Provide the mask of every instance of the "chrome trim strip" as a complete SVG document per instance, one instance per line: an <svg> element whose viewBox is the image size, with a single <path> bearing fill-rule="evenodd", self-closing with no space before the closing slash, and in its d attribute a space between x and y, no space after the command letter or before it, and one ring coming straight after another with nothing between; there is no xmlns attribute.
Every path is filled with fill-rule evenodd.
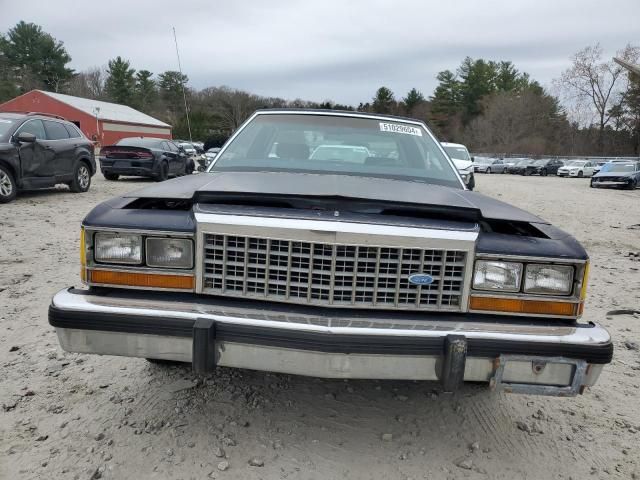
<svg viewBox="0 0 640 480"><path fill-rule="evenodd" d="M510 261L519 261L525 263L546 263L544 262L552 263L572 265L589 263L589 260L577 259L570 259L554 257L541 257L517 255L501 254L489 254L478 252L476 259L478 260L489 259L493 260L498 259L504 259Z"/></svg>
<svg viewBox="0 0 640 480"><path fill-rule="evenodd" d="M174 238L193 238L196 234L192 232L159 231L161 230L147 230L135 228L124 228L102 227L85 226L84 223L82 226L87 233L96 232L111 232L116 233L120 232L131 233L136 233L142 235L147 235L163 237L168 236Z"/></svg>
<svg viewBox="0 0 640 480"><path fill-rule="evenodd" d="M256 235L256 228L266 229L269 237L283 240L306 241L341 244L358 243L369 246L429 248L431 246L438 248L468 250L470 243L476 241L479 232L470 231L446 230L344 222L334 222L322 220L293 219L287 218L239 216L219 214L195 213L198 235L202 243L201 233L223 234L252 237ZM384 241L371 241L371 238L384 239ZM296 232L294 238L291 234L292 230ZM425 240L429 245L425 245Z"/></svg>

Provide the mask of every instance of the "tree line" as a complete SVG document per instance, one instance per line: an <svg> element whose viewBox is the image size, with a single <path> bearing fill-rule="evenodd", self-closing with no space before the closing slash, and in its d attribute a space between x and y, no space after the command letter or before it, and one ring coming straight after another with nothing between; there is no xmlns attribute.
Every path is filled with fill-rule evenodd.
<svg viewBox="0 0 640 480"><path fill-rule="evenodd" d="M624 70L612 61L605 60L600 45L587 47L574 55L569 66L552 84L553 94L524 72L519 71L512 62L465 58L455 70L445 70L437 74L438 85L428 98L416 87L398 98L389 87L381 86L370 100L355 106L335 103L331 101L315 102L262 96L225 86L210 87L199 90L188 87L189 78L174 69L155 74L144 68L137 69L125 58L118 56L108 61L106 65L77 72L68 67L71 57L63 43L44 31L40 26L21 21L0 38L0 103L35 88L128 105L171 124L176 138L189 138L186 110L188 108L192 138L214 144L222 142L255 110L261 108L324 108L401 115L426 121L441 140L465 143L475 152L518 153L564 155L613 155L638 154L640 149L640 78ZM640 59L640 48L627 45L617 55L632 63Z"/></svg>

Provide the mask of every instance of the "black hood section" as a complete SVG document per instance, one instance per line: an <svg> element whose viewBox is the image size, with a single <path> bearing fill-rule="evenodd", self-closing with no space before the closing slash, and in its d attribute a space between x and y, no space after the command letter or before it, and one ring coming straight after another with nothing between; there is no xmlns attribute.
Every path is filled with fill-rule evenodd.
<svg viewBox="0 0 640 480"><path fill-rule="evenodd" d="M328 207L349 203L377 204L387 209L399 208L404 211L414 209L447 213L470 220L496 220L546 224L547 222L525 211L478 193L420 182L358 176L280 172L219 172L208 174L191 175L152 185L128 194L124 198L190 200L194 203L232 203L237 199L250 204L254 201L268 200L277 203L280 199L285 205L290 198L315 200Z"/></svg>

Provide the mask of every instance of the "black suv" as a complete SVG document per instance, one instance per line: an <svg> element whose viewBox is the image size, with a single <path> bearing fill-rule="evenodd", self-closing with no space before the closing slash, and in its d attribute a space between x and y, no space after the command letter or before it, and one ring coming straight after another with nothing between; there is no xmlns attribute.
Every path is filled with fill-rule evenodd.
<svg viewBox="0 0 640 480"><path fill-rule="evenodd" d="M68 184L72 192L85 192L89 190L91 178L96 173L96 166L93 145L74 124L56 116L36 113L0 113L0 203L7 203L14 199L18 190L48 188L58 184Z"/></svg>

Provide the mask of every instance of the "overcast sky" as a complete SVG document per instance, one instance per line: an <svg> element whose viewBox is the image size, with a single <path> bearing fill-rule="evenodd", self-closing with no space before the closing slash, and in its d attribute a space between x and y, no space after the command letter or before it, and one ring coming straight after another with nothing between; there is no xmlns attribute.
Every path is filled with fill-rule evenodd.
<svg viewBox="0 0 640 480"><path fill-rule="evenodd" d="M65 44L73 59L71 67L78 70L106 64L109 59L119 55L130 60L134 68L160 72L177 67L171 27L176 26L184 70L193 88L226 85L264 95L321 101L326 99L353 104L370 100L378 86L387 85L400 97L413 86L428 96L434 91L437 71L456 68L465 56L510 61L546 86L568 65L570 55L585 46L600 42L608 58L627 43L640 44L640 0L447 0L438 2L421 0L238 0L234 1L204 0L0 0L0 31L5 32L20 20L37 23Z"/></svg>

